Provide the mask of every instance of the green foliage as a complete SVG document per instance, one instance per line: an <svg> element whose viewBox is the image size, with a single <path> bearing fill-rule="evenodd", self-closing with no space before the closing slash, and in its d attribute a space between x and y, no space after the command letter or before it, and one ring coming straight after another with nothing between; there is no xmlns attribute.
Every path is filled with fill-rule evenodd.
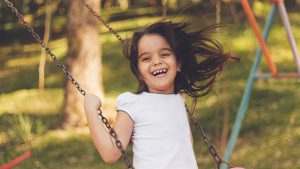
<svg viewBox="0 0 300 169"><path fill-rule="evenodd" d="M61 71L48 59L46 65L46 88L44 92L37 90L40 48L38 44L22 38L15 43L2 43L0 59L0 145L1 150L0 157L0 165L13 159L31 147L25 142L32 141L31 146L34 155L15 168L79 168L100 169L126 168L122 159L114 165L104 164L93 144L87 128L64 130L57 128L61 118L61 109L63 102L63 85L65 77ZM299 158L300 154L300 122L299 107L300 103L299 80L291 79L271 79L256 81L249 106L232 160L233 164L255 169L275 168L289 168L293 169L300 168ZM232 25L223 29L220 34L215 35L223 42L225 51L229 51L241 59L240 63L228 62L213 91L207 96L200 99L196 109L196 114L212 143L219 147L223 120L224 104L230 113L229 126L231 127L235 117L255 54L258 43L248 24L245 22L240 25ZM107 100L114 100L117 95L125 91L134 91L137 85L135 78L130 72L129 63L122 55L121 44L105 28L101 27L102 32L101 36L104 85ZM277 16L268 40L268 44L272 57L280 72L288 72L296 70L292 59L292 55L281 22ZM121 33L121 37L130 36L131 31L160 18L143 16L111 22L111 26ZM201 138L192 126L194 138L194 145L199 168L213 168L214 164L206 147ZM50 47L57 56L64 63L67 50L67 42L65 38L58 36L50 42ZM213 15L205 14L201 16L177 16L178 20L193 20L197 26L203 26L214 21ZM299 12L290 11L289 15L294 35L299 47L300 31L300 17ZM64 18L56 17L55 29L59 30L65 22ZM260 72L268 72L268 66L263 58ZM265 18L260 18L259 23L261 27ZM224 21L230 20L229 16L225 16ZM130 147L127 152L132 155ZM111 103L105 106L116 106ZM218 150L224 154L223 149Z"/></svg>
<svg viewBox="0 0 300 169"><path fill-rule="evenodd" d="M16 141L14 142L26 143L30 142L32 138L32 122L28 116L23 114L20 114L16 117L18 117L17 121L11 121L11 126L13 127L8 130L9 139Z"/></svg>

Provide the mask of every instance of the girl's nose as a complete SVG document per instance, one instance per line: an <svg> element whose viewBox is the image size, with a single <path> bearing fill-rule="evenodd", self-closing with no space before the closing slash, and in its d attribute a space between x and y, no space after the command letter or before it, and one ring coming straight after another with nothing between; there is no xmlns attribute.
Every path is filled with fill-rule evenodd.
<svg viewBox="0 0 300 169"><path fill-rule="evenodd" d="M159 56L155 56L157 57L154 57L153 64L155 66L162 64L161 60Z"/></svg>

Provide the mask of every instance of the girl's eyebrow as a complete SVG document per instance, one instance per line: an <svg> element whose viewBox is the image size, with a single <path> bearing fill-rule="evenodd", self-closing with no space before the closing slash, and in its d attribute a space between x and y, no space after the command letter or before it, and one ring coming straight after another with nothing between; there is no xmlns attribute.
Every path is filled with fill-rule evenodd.
<svg viewBox="0 0 300 169"><path fill-rule="evenodd" d="M143 55L148 53L150 52L144 52L137 57L139 58Z"/></svg>
<svg viewBox="0 0 300 169"><path fill-rule="evenodd" d="M162 48L158 51L162 52L160 51L166 50L172 52L173 52L173 50L169 48ZM143 55L148 53L150 52L145 52L141 53L138 57L139 58Z"/></svg>
<svg viewBox="0 0 300 169"><path fill-rule="evenodd" d="M173 50L169 48L161 48L160 51L166 50L172 52L173 52Z"/></svg>

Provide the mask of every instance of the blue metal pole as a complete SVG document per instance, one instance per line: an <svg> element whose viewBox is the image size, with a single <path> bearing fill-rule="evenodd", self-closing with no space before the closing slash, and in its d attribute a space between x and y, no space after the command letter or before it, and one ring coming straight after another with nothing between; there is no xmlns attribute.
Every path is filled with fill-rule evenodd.
<svg viewBox="0 0 300 169"><path fill-rule="evenodd" d="M253 86L255 80L255 76L257 71L259 67L262 56L262 52L261 48L258 48L256 55L256 57L251 69L250 74L249 74L247 83L242 99L237 116L236 117L232 132L231 133L228 145L227 146L226 153L225 151L224 161L228 162L235 146L241 126L244 117L249 104L249 101ZM272 3L270 14L269 12L268 18L265 25L263 36L264 40L266 41L269 34L270 30L276 10L276 6ZM224 163L221 167L221 169L227 169L227 167Z"/></svg>

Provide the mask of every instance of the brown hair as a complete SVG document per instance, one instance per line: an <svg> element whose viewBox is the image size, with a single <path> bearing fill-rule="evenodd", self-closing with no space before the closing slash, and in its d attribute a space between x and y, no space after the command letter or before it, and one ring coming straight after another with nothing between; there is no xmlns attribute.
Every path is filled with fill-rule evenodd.
<svg viewBox="0 0 300 169"><path fill-rule="evenodd" d="M230 58L237 59L232 57L228 54L224 53L222 45L215 39L210 36L209 32L214 29L223 25L215 24L192 32L186 31L190 24L184 22L182 23L176 23L169 21L160 21L154 23L139 31L134 32L130 45L124 45L124 54L130 61L131 70L138 80L139 85L136 93L140 93L148 90L146 84L140 77L138 70L138 43L142 36L149 34L157 34L165 38L176 55L177 63L181 65L181 72L178 72L175 78L174 93L182 92L194 97L200 97L206 95L211 91L217 75L221 72L226 61Z"/></svg>

